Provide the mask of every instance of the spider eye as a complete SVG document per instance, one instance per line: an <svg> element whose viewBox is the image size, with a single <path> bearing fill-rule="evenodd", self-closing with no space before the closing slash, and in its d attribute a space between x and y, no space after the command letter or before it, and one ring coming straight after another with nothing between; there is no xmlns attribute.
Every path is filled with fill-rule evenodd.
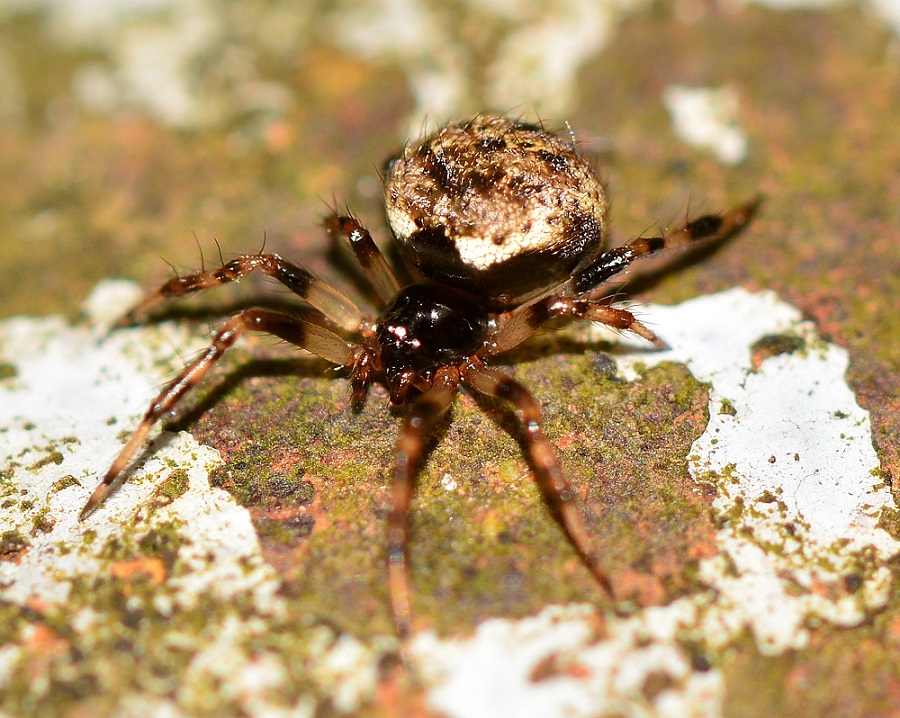
<svg viewBox="0 0 900 718"><path fill-rule="evenodd" d="M393 172L395 167L401 158L398 156L391 156L384 161L381 168L381 176L385 178L389 177Z"/></svg>

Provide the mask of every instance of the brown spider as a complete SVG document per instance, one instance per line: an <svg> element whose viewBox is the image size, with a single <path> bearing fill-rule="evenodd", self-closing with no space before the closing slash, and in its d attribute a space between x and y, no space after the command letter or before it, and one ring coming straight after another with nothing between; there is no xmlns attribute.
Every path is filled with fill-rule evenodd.
<svg viewBox="0 0 900 718"><path fill-rule="evenodd" d="M393 404L408 406L397 445L387 537L389 600L398 635L408 636L412 616L407 562L408 514L416 476L431 428L450 406L461 383L478 395L509 402L516 410L536 480L557 512L572 544L605 591L614 593L583 523L574 492L542 430L540 408L527 389L489 363L494 356L517 346L553 317L575 317L632 332L662 347L664 343L628 311L610 306L598 296L600 286L639 258L677 245L723 238L747 224L758 205L758 199L719 215L705 215L670 233L634 239L624 246L603 251L606 205L604 190L588 161L568 142L534 125L485 114L462 124L450 124L409 147L387 166L384 188L386 214L400 255L417 280L403 287L368 232L353 216L330 216L325 225L332 236L346 240L381 302L380 316L367 318L353 301L305 269L272 254L243 255L217 269L171 279L126 314L117 326L131 325L158 302L237 280L257 268L279 281L310 305L290 314L256 307L239 312L214 332L211 345L160 392L82 510L83 519L102 502L155 423L196 386L246 329L271 334L349 370L352 405L359 409L372 379L384 380Z"/></svg>

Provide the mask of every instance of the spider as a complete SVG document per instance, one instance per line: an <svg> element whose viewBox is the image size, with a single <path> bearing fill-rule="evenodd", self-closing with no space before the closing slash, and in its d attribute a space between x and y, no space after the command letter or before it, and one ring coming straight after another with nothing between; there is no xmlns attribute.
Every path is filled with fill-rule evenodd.
<svg viewBox="0 0 900 718"><path fill-rule="evenodd" d="M214 270L201 271L166 282L125 315L116 326L133 325L159 302L235 281L256 269L275 278L306 303L291 313L262 308L247 308L229 319L213 333L211 345L161 390L81 511L81 520L99 507L154 425L208 374L229 347L248 329L273 335L348 370L352 408L359 411L373 379L385 382L392 404L406 408L397 444L387 525L387 572L390 606L398 637L408 637L412 619L407 552L410 502L431 429L449 409L461 385L476 395L511 404L521 425L523 446L539 485L582 561L611 597L614 590L584 524L576 495L542 429L540 406L525 387L490 363L500 354L517 346L553 318L578 318L634 333L662 348L666 344L629 311L609 305L599 294L602 285L637 259L676 246L724 238L746 225L759 204L757 199L723 213L698 217L672 232L634 239L622 246L603 251L608 206L603 188L589 162L567 141L539 126L492 115L481 115L461 124L449 124L410 146L387 164L384 180L386 214L398 252L415 281L403 285L365 227L351 214L329 216L325 227L334 238L348 243L381 304L378 317L366 316L355 302L309 271L269 252L243 255Z"/></svg>

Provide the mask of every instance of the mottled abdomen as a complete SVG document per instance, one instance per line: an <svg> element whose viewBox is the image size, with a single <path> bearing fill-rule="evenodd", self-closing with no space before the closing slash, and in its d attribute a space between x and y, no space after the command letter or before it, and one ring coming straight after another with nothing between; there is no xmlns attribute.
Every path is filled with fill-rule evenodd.
<svg viewBox="0 0 900 718"><path fill-rule="evenodd" d="M495 309L511 307L555 287L591 262L601 250L606 209L604 191L589 162L575 152L574 146L536 126L489 115L479 116L464 124L447 126L411 147L389 165L385 181L385 198L387 217L405 262L421 275L469 293Z"/></svg>

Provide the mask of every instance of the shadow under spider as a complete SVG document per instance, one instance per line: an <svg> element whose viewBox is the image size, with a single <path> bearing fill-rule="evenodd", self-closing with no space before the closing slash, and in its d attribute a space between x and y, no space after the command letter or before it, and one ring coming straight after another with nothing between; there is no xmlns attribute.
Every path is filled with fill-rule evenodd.
<svg viewBox="0 0 900 718"><path fill-rule="evenodd" d="M536 480L539 472L528 450L528 441L525 430L521 423L516 417L516 412L512 407L489 397L469 393L483 415L500 430L514 439L518 446L521 458L531 474L530 478L537 486L543 503L546 507L564 535L568 534L565 522L561 513L559 504L540 482ZM578 501L579 509L586 520L594 519L594 515L584 501L579 497ZM542 424L547 417L542 406Z"/></svg>
<svg viewBox="0 0 900 718"><path fill-rule="evenodd" d="M170 420L163 423L163 430L172 432L187 431L205 415L209 413L247 380L259 378L269 378L290 377L298 379L321 379L329 374L333 375L336 381L346 380L341 374L335 371L333 365L326 361L313 356L299 357L267 358L252 358L233 369L227 371L210 385L207 389L181 410Z"/></svg>
<svg viewBox="0 0 900 718"><path fill-rule="evenodd" d="M329 370L333 366L324 360L311 357L264 359L253 359L233 370L227 372L203 392L198 393L194 401L178 411L177 415L170 420L161 422L161 433L151 439L147 445L132 459L110 487L110 495L114 493L162 449L166 448L180 431L189 431L206 414L219 404L245 380L254 378L288 376L300 378L321 378L325 372L326 366Z"/></svg>

